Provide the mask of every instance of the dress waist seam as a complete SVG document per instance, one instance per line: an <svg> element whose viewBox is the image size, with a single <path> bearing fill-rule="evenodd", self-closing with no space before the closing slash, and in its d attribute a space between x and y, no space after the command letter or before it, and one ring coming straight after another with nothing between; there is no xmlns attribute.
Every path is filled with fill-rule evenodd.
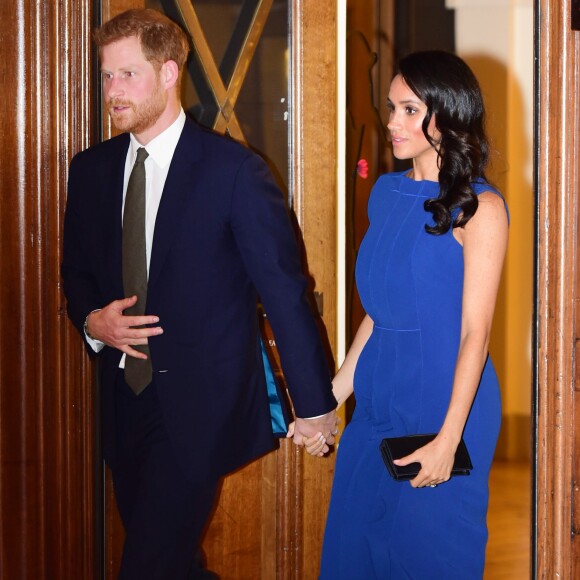
<svg viewBox="0 0 580 580"><path fill-rule="evenodd" d="M392 328L379 326L375 324L374 328L379 330L395 332L416 332L420 331L420 328L406 329Z"/></svg>

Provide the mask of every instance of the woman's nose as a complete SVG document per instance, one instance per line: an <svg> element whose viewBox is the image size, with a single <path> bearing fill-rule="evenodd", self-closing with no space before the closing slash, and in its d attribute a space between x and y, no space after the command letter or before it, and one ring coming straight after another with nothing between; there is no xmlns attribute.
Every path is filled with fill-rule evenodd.
<svg viewBox="0 0 580 580"><path fill-rule="evenodd" d="M387 130L391 131L399 125L396 114L393 112L391 112L388 119L387 126Z"/></svg>

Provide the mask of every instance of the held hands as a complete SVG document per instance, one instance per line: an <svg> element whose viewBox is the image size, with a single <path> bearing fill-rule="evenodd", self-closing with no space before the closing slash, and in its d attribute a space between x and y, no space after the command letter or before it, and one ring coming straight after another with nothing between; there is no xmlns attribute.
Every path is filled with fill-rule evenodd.
<svg viewBox="0 0 580 580"><path fill-rule="evenodd" d="M326 439L321 433L317 433L312 437L308 438L304 437L303 440L306 451L311 455L320 457L325 455L329 450L329 446L326 441Z"/></svg>
<svg viewBox="0 0 580 580"><path fill-rule="evenodd" d="M329 446L334 444L338 429L339 418L334 410L324 415L314 419L309 419L297 418L289 427L287 438L292 438L296 445L305 447L307 452L314 456L322 456L329 452Z"/></svg>
<svg viewBox="0 0 580 580"><path fill-rule="evenodd" d="M134 349L131 345L144 345L148 343L148 337L162 334L163 330L160 326L143 328L133 328L159 322L159 317L150 315L136 316L124 316L123 311L137 303L137 296L127 298L113 301L102 309L91 313L87 319L87 330L91 337L119 350L128 355L141 359L147 359L146 355Z"/></svg>
<svg viewBox="0 0 580 580"><path fill-rule="evenodd" d="M392 462L399 466L405 466L418 461L421 465L421 469L416 477L409 482L413 488L434 487L449 480L451 475L457 445L453 445L450 441L442 439L438 436L434 440L407 456Z"/></svg>

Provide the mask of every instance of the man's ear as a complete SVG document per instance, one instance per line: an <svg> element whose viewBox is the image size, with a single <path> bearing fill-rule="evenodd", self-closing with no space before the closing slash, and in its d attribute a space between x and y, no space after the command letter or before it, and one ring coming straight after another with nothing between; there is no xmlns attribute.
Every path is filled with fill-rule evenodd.
<svg viewBox="0 0 580 580"><path fill-rule="evenodd" d="M161 67L160 73L162 81L166 90L168 90L175 86L178 80L179 76L179 70L178 66L176 62L172 60L167 60Z"/></svg>

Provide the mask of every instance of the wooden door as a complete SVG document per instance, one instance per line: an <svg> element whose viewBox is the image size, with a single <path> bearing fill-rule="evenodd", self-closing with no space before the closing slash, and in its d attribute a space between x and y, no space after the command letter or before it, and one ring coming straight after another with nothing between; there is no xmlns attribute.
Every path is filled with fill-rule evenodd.
<svg viewBox="0 0 580 580"><path fill-rule="evenodd" d="M0 578L10 580L91 579L98 568L99 550L95 543L98 508L94 491L93 452L94 447L93 418L94 403L90 372L80 338L67 320L59 276L61 225L66 193L67 167L72 155L89 144L93 127L90 82L91 49L88 24L92 19L92 0L46 1L7 0L0 2L0 277Z"/></svg>
<svg viewBox="0 0 580 580"><path fill-rule="evenodd" d="M308 271L326 329L329 357L336 344L336 109L336 1L315 2L278 0L138 0L103 0L104 20L129 7L147 7L162 10L181 24L191 37L193 52L184 81L182 100L186 111L203 123L256 149L266 159L288 197L288 204L296 219L308 258ZM279 449L226 478L203 545L209 567L225 579L316 579L334 461L333 457L318 460L305 455L289 441L281 440ZM106 577L115 578L124 533L115 509L111 484L107 473L106 488ZM111 135L111 127L105 122L104 139Z"/></svg>

